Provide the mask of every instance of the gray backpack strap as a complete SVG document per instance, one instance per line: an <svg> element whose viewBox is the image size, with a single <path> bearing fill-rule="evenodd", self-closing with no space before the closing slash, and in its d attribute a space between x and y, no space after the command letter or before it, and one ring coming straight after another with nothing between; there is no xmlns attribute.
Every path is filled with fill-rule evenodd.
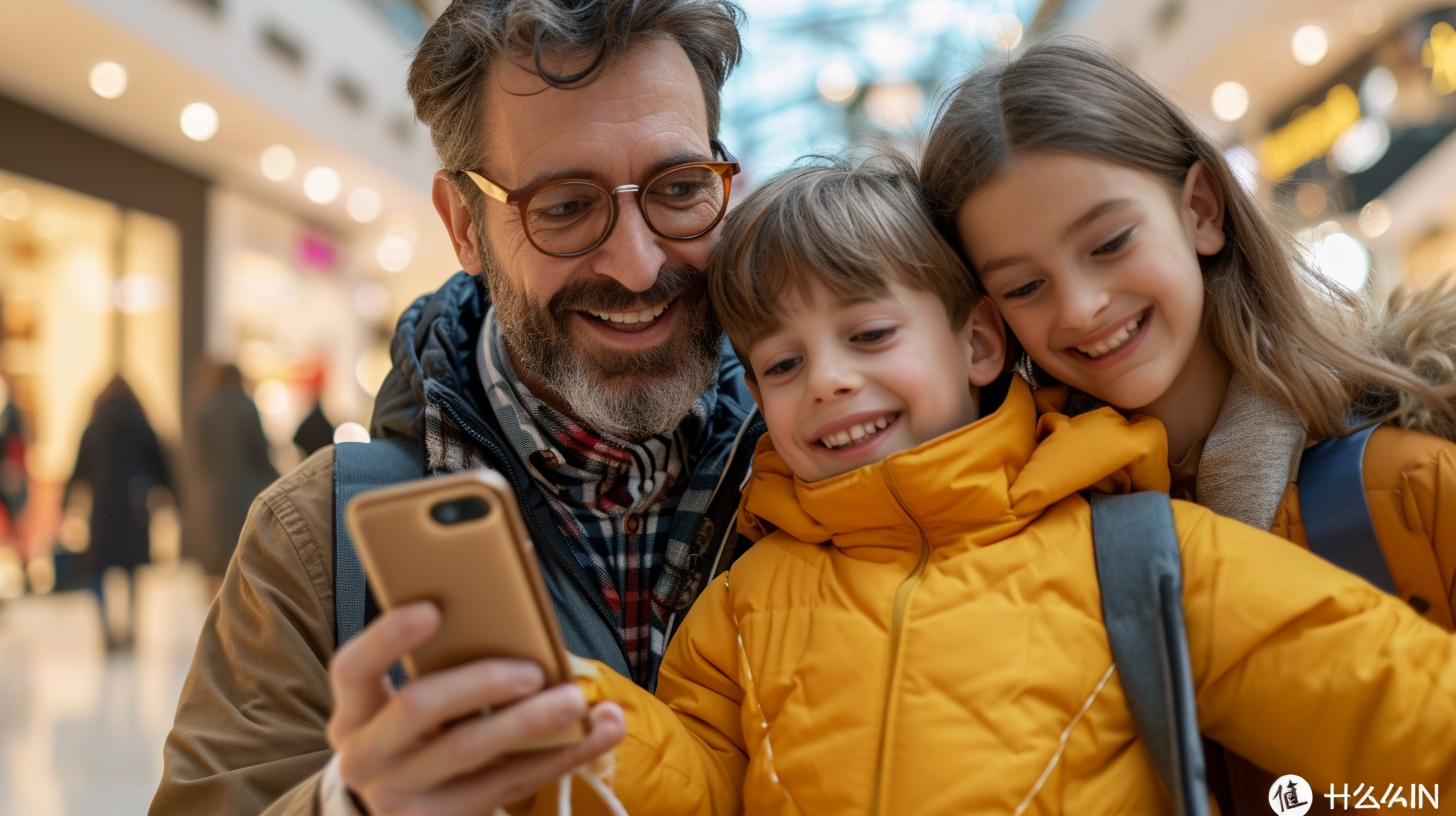
<svg viewBox="0 0 1456 816"><path fill-rule="evenodd" d="M1096 567L1102 598L1104 621L1114 660L1131 712L1180 816L1206 816L1210 813L1202 742L1197 719L1194 686L1182 610L1181 554L1167 494L1142 492L1123 495L1090 494Z"/></svg>
<svg viewBox="0 0 1456 816"><path fill-rule="evenodd" d="M345 509L355 496L369 489L421 478L425 475L423 451L418 440L391 437L375 439L368 443L347 442L336 444L334 450L334 572L335 643L336 648L359 634L366 624L366 609L370 604L365 575L345 519ZM390 671L395 687L402 685L404 676L402 668L398 664Z"/></svg>
<svg viewBox="0 0 1456 816"><path fill-rule="evenodd" d="M1299 501L1305 533L1312 552L1329 562L1358 575L1391 595L1400 595L1389 571L1371 516L1363 483L1363 454L1370 436L1378 425L1373 424L1347 435L1325 440L1305 450L1302 456L1298 475Z"/></svg>

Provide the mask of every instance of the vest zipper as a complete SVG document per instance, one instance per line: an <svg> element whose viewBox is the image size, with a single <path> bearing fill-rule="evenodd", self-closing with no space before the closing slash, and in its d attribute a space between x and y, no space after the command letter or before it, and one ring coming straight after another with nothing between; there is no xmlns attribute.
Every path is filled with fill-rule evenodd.
<svg viewBox="0 0 1456 816"><path fill-rule="evenodd" d="M885 482L895 500L917 531L920 543L920 552L915 568L900 584L894 596L891 613L889 652L874 780L868 814L872 816L879 816L882 808L882 800L889 744L889 715L904 625L910 599L923 576L927 566L930 552L929 542L924 530L914 518L890 475L886 469L883 474Z"/></svg>

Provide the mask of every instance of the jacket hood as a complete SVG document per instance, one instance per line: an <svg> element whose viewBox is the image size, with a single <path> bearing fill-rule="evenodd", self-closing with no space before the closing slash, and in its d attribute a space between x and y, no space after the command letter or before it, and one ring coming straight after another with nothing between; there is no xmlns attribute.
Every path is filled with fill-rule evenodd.
<svg viewBox="0 0 1456 816"><path fill-rule="evenodd" d="M483 324L488 301L484 288L476 277L461 271L452 276L434 292L418 298L399 318L391 345L392 367L376 396L370 435L377 437L392 436L423 437L426 382L433 382L438 386L459 395L472 394L480 389L474 385L475 347Z"/></svg>
<svg viewBox="0 0 1456 816"><path fill-rule="evenodd" d="M861 546L919 546L918 526L933 544L961 536L980 546L1004 539L1024 527L1055 503L1083 489L1113 494L1144 490L1167 492L1169 487L1165 432L1160 422L1148 417L1125 418L1109 407L1070 417L1052 412L1038 417L1029 387L1014 376L1006 399L997 410L974 423L914 448L828 479L810 483L795 478L766 435L759 440L752 479L744 495L740 526L745 534L758 539L777 528L803 541L829 541L841 548Z"/></svg>

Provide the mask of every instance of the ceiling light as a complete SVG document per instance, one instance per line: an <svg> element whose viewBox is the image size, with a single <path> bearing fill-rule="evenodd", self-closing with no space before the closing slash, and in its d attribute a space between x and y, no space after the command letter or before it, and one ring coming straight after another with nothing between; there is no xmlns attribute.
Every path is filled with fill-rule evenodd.
<svg viewBox="0 0 1456 816"><path fill-rule="evenodd" d="M1382 235L1389 229L1393 222L1393 212L1391 207L1384 199L1374 199L1365 205L1361 210L1358 221L1361 232L1368 238L1376 238Z"/></svg>
<svg viewBox="0 0 1456 816"><path fill-rule="evenodd" d="M1257 193L1260 179L1258 159L1250 149L1242 145L1235 145L1224 151L1224 157L1235 179L1248 194L1253 195Z"/></svg>
<svg viewBox="0 0 1456 816"><path fill-rule="evenodd" d="M276 182L285 181L293 175L296 169L296 156L291 149L283 145L273 145L264 150L261 156L260 163L261 170L265 177Z"/></svg>
<svg viewBox="0 0 1456 816"><path fill-rule="evenodd" d="M379 194L370 187L360 187L352 192L347 200L346 205L349 216L358 223L369 223L378 218L382 209L382 200Z"/></svg>
<svg viewBox="0 0 1456 816"><path fill-rule="evenodd" d="M413 259L413 247L409 241L399 236L391 236L383 239L379 244L376 251L376 259L381 268L389 272L396 273L408 268Z"/></svg>
<svg viewBox="0 0 1456 816"><path fill-rule="evenodd" d="M1214 113L1219 119L1225 122L1234 122L1242 118L1248 110L1249 104L1249 95L1247 89L1239 83L1231 81L1227 81L1216 86L1211 96L1211 106Z"/></svg>
<svg viewBox="0 0 1456 816"><path fill-rule="evenodd" d="M206 103L196 102L188 105L183 109L180 119L180 124L182 131L189 139L199 142L208 141L216 135L219 125L219 117L216 109Z"/></svg>
<svg viewBox="0 0 1456 816"><path fill-rule="evenodd" d="M835 103L844 103L853 97L859 86L859 80L852 66L842 60L836 60L825 65L819 72L817 78L817 88L820 94L825 100Z"/></svg>
<svg viewBox="0 0 1456 816"><path fill-rule="evenodd" d="M1370 253L1358 240L1341 231L1329 234L1315 244L1310 252L1315 266L1325 277L1349 291L1357 292L1363 289L1369 277L1370 267Z"/></svg>
<svg viewBox="0 0 1456 816"><path fill-rule="evenodd" d="M1312 66L1321 62L1328 52L1329 43L1327 34L1323 28L1318 25L1311 24L1299 28L1294 34L1291 41L1291 48L1294 58L1303 65Z"/></svg>
<svg viewBox="0 0 1456 816"><path fill-rule="evenodd" d="M0 193L0 217L13 221L19 221L25 218L30 210L30 200L28 195L23 189L13 188Z"/></svg>
<svg viewBox="0 0 1456 816"><path fill-rule="evenodd" d="M90 87L97 95L109 100L118 98L126 91L128 79L127 73L124 67L114 62L106 61L97 64L92 68L89 77Z"/></svg>
<svg viewBox="0 0 1456 816"><path fill-rule="evenodd" d="M341 189L341 180L339 174L331 168L324 166L318 166L308 171L304 178L304 188L305 194L309 200L317 204L324 205L331 203L338 197Z"/></svg>
<svg viewBox="0 0 1456 816"><path fill-rule="evenodd" d="M999 12L990 16L986 23L986 29L996 47L1004 51L1010 51L1016 48L1022 40L1024 30L1022 22L1015 14L1008 12Z"/></svg>
<svg viewBox="0 0 1456 816"><path fill-rule="evenodd" d="M923 112L925 101L924 93L916 82L906 80L877 83L868 90L865 99L865 115L877 126L892 133L903 133L910 130Z"/></svg>
<svg viewBox="0 0 1456 816"><path fill-rule="evenodd" d="M1353 19L1356 30L1364 34L1372 34L1378 31L1384 23L1384 13L1377 0L1367 0L1356 5L1353 11Z"/></svg>

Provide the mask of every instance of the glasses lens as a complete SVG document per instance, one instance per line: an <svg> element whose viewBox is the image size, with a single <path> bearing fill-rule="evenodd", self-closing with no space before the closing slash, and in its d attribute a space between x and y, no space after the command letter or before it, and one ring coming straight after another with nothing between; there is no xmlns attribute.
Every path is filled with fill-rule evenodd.
<svg viewBox="0 0 1456 816"><path fill-rule="evenodd" d="M611 203L605 190L592 184L577 182L563 182L544 187L535 193L527 203L526 214L526 228L532 240L539 248L548 253L569 254L582 251L597 242L605 233L611 219Z"/></svg>
<svg viewBox="0 0 1456 816"><path fill-rule="evenodd" d="M687 166L671 170L653 179L649 186L642 194L647 221L661 234L676 238L688 238L702 233L711 227L722 211L725 203L725 189L722 177L712 168L699 166Z"/></svg>

